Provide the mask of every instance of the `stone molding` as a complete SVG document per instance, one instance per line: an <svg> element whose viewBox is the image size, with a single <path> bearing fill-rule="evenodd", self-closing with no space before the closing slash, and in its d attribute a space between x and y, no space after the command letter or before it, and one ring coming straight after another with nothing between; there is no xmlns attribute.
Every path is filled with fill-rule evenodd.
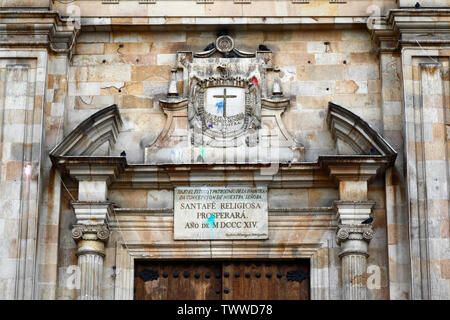
<svg viewBox="0 0 450 320"><path fill-rule="evenodd" d="M108 185L114 181L122 170L121 165L110 164L112 165L102 164L97 165L95 164L76 164L68 165L67 168L71 177L73 177L79 181L105 181Z"/></svg>
<svg viewBox="0 0 450 320"><path fill-rule="evenodd" d="M324 168L328 173L332 180L339 181L364 181L371 182L377 176L383 173L386 169L392 165L392 158L378 155L364 156L363 155L359 156L358 155L352 156L323 156L319 157L319 162L322 168Z"/></svg>
<svg viewBox="0 0 450 320"><path fill-rule="evenodd" d="M369 218L373 208L375 205L375 201L371 200L363 201L347 201L339 200L333 202L333 208L335 212L338 223L343 226L348 225L360 225L360 223Z"/></svg>
<svg viewBox="0 0 450 320"><path fill-rule="evenodd" d="M109 221L109 217L113 215L113 203L109 202L93 202L75 201L71 201L71 205L73 209L76 219L77 225L93 226L98 225L102 225Z"/></svg>
<svg viewBox="0 0 450 320"><path fill-rule="evenodd" d="M374 21L372 32L372 37L379 45L379 51L386 52L396 51L405 46L411 46L415 47L432 45L435 46L444 46L450 44L450 9L446 8L422 9L417 9L391 9L386 17L377 18Z"/></svg>
<svg viewBox="0 0 450 320"><path fill-rule="evenodd" d="M173 19L163 16L154 16L152 17L141 17L138 24L132 22L133 18L128 19L130 22L123 22L123 19L118 19L114 17L81 17L81 23L83 31L95 31L100 28L103 31L112 31L125 25L129 31L143 30L147 31L180 30L186 30L187 27L192 30L197 31L203 31L210 30L212 24L220 28L225 28L231 25L244 28L247 30L262 30L271 31L291 29L298 29L300 24L301 28L316 30L327 28L332 28L336 25L341 28L364 27L368 17L319 17L315 16L293 17L286 16L250 17L210 17L204 16L184 17Z"/></svg>
<svg viewBox="0 0 450 320"><path fill-rule="evenodd" d="M266 185L273 188L279 187L294 188L314 186L332 187L336 186L337 180L330 172L331 165L335 173L341 163L342 172L352 166L361 172L358 168L373 167L369 181L381 174L389 166L389 162L385 157L373 155L351 156L320 156L316 162L302 162L294 164L279 164L273 168L269 165L257 164L201 164L179 165L166 164L158 165L127 164L125 157L78 157L74 156L68 157L54 157L54 165L61 171L63 175L71 177L76 182L76 175L72 177L70 169L79 164L82 168L90 165L94 173L96 165L100 168L107 163L116 168L119 175L110 180L110 186L117 188L172 188L177 186L196 185L215 185L219 186L223 184L231 185ZM204 173L212 170L217 176L216 181L211 181L210 175ZM353 177L353 173L349 172L348 177Z"/></svg>
<svg viewBox="0 0 450 320"><path fill-rule="evenodd" d="M132 241L133 233L124 232L124 242L116 241L115 256L117 275L115 279L115 286L114 299L133 299L133 291L134 287L133 276L134 261L138 259L152 258L165 260L175 256L179 259L241 259L251 257L255 259L266 259L274 256L280 257L275 253L278 245L270 241L265 241L261 243L245 241L190 241L182 243L160 242L141 242ZM334 270L330 266L332 252L330 252L331 240L325 239L320 242L302 242L298 243L294 241L285 243L282 259L299 259L303 258L310 259L311 263L311 300L321 300L336 299L329 285L329 281L334 275Z"/></svg>
<svg viewBox="0 0 450 320"><path fill-rule="evenodd" d="M53 11L40 9L0 9L0 47L29 47L40 48L45 47L50 51L57 54L67 54L71 58L74 46L80 30L73 20L67 19L63 19L57 11Z"/></svg>
<svg viewBox="0 0 450 320"><path fill-rule="evenodd" d="M125 170L127 166L127 162L125 157L53 157L54 164L62 173L71 177L75 181L104 181L108 185L112 184Z"/></svg>

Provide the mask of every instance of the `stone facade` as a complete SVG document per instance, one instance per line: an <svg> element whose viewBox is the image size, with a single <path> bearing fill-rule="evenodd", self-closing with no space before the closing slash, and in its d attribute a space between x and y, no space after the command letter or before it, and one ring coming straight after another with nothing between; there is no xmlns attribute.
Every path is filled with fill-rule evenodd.
<svg viewBox="0 0 450 320"><path fill-rule="evenodd" d="M136 0L100 1L0 0L0 299L133 299L133 272L135 259L265 259L310 258L311 299L450 299L449 165L450 107L449 61L450 57L450 8L447 0L412 1L408 0L284 1L140 1ZM267 186L269 240L174 240L174 187L205 186ZM230 81L231 60L239 69L249 59L249 70L257 66L256 81L242 86L257 88L254 117L256 125L244 128L264 135L249 135L235 155L250 151L253 144L280 156L277 160L239 161L224 154L236 146L197 143L192 117L192 79L201 79L209 62L219 69L206 75ZM234 45L233 57L211 50L218 47L218 33L226 30ZM178 154L189 150L189 158Z"/></svg>

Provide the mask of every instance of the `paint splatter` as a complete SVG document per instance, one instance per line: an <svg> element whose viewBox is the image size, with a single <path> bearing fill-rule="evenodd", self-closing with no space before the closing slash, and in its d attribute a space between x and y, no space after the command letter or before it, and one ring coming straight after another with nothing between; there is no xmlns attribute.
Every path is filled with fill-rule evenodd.
<svg viewBox="0 0 450 320"><path fill-rule="evenodd" d="M208 124L209 129L210 128L213 128L213 124L209 123L211 124Z"/></svg>
<svg viewBox="0 0 450 320"><path fill-rule="evenodd" d="M199 150L201 157L204 158L205 157L204 148L202 147L200 147Z"/></svg>
<svg viewBox="0 0 450 320"><path fill-rule="evenodd" d="M207 222L211 235L211 239L214 239L214 230L215 216L212 212L210 216L207 220Z"/></svg>
<svg viewBox="0 0 450 320"><path fill-rule="evenodd" d="M215 217L213 213L211 213L211 216L207 219L207 223L209 227L209 228L213 228L214 226L215 221Z"/></svg>
<svg viewBox="0 0 450 320"><path fill-rule="evenodd" d="M218 102L216 104L217 109L216 113L222 113L223 115L224 106L224 102L222 101Z"/></svg>
<svg viewBox="0 0 450 320"><path fill-rule="evenodd" d="M257 86L259 89L259 84L257 78L255 77L254 76L251 80L253 84Z"/></svg>

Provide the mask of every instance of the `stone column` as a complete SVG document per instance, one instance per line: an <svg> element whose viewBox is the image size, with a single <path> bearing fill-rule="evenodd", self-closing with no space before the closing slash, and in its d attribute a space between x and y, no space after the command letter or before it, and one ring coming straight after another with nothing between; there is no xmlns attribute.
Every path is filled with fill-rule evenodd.
<svg viewBox="0 0 450 320"><path fill-rule="evenodd" d="M373 231L371 223L367 224L362 224L363 221L369 218L371 210L374 205L374 201L336 201L334 204L336 210L339 223L337 233L337 242L341 247L339 254L341 261L342 289L342 298L346 300L367 300L366 276L368 252L369 243L373 236Z"/></svg>
<svg viewBox="0 0 450 320"><path fill-rule="evenodd" d="M372 227L372 209L376 202L367 199L368 189L368 181L373 179L377 174L381 165L373 161L369 162L362 160L356 160L352 163L348 162L339 163L339 161L326 164L331 176L339 182L339 194L340 200L334 201L333 205L338 223L336 241L341 248L339 254L341 261L342 291L342 299L349 300L367 300L367 259L369 256L368 249L369 243L372 238L374 233Z"/></svg>
<svg viewBox="0 0 450 320"><path fill-rule="evenodd" d="M102 300L103 280L103 261L105 254L105 242L108 240L110 232L106 225L74 225L72 232L73 239L77 242L78 246L77 257L78 255L78 265L80 269L80 290L78 298L80 300Z"/></svg>
<svg viewBox="0 0 450 320"><path fill-rule="evenodd" d="M70 175L79 181L78 198L80 200L71 202L76 218L76 223L73 227L72 232L73 239L77 242L78 247L77 254L80 271L80 291L78 297L79 300L101 300L103 295L102 293L103 273L103 262L105 255L105 244L109 237L110 231L108 227L108 222L113 212L113 208L112 203L107 200L108 185L117 177L119 171L119 166L114 165L77 163L68 167Z"/></svg>

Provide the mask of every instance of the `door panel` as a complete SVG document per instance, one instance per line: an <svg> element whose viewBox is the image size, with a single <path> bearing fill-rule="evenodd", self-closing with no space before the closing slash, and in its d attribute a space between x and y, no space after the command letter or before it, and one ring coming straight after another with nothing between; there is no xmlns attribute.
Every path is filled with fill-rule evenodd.
<svg viewBox="0 0 450 320"><path fill-rule="evenodd" d="M298 262L242 262L224 263L223 272L223 300L304 300L309 299L309 265L304 261Z"/></svg>
<svg viewBox="0 0 450 320"><path fill-rule="evenodd" d="M135 270L135 300L216 300L221 299L221 264L213 263L183 262L149 262L144 261L136 263ZM151 273L155 276L150 277Z"/></svg>
<svg viewBox="0 0 450 320"><path fill-rule="evenodd" d="M137 261L135 265L135 300L142 300L264 300L309 300L309 260L297 260L292 262L270 261L256 261L193 262Z"/></svg>

